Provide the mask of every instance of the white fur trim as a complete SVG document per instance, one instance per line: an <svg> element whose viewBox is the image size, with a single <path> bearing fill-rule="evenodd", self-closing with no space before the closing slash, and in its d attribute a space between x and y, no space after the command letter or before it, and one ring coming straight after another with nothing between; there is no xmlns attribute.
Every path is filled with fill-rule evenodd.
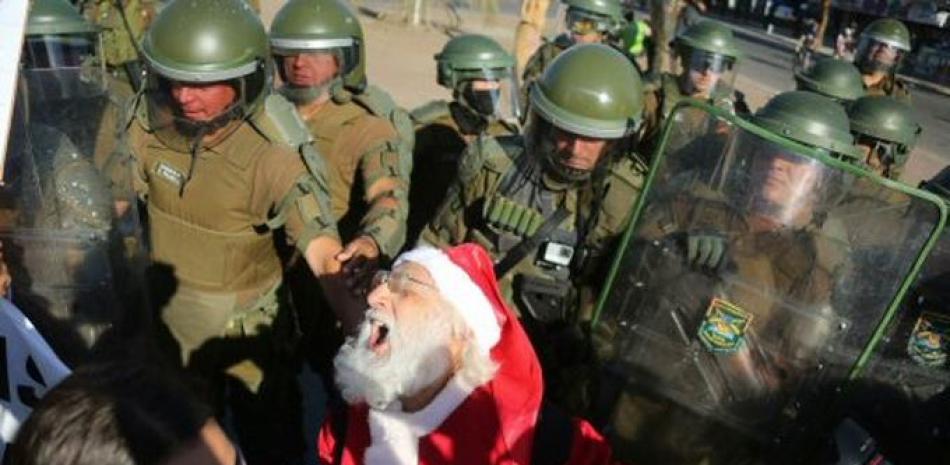
<svg viewBox="0 0 950 465"><path fill-rule="evenodd" d="M364 461L367 465L415 465L419 464L418 451L419 439L435 431L465 400L476 387L469 384L462 377L455 375L428 405L420 411L412 413L403 412L400 404L396 402L386 410L370 410L368 416L371 444L365 452Z"/></svg>
<svg viewBox="0 0 950 465"><path fill-rule="evenodd" d="M492 305L481 289L472 279L467 272L457 265L443 252L435 248L423 246L402 254L395 262L394 267L408 261L425 267L435 282L436 286L444 297L455 306L473 333L482 352L488 354L500 339L500 328Z"/></svg>

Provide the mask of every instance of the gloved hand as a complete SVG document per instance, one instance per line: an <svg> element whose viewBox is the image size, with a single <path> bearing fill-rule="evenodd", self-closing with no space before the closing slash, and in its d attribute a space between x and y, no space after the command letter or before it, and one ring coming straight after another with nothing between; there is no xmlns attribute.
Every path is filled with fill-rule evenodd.
<svg viewBox="0 0 950 465"><path fill-rule="evenodd" d="M687 263L694 268L698 268L715 269L719 267L725 254L726 243L724 237L720 234L713 232L698 232L692 232L687 234Z"/></svg>

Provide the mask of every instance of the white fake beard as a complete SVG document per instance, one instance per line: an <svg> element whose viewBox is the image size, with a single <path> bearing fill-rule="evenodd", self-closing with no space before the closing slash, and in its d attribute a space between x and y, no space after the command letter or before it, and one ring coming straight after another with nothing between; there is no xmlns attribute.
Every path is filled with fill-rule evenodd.
<svg viewBox="0 0 950 465"><path fill-rule="evenodd" d="M452 362L449 349L453 336L453 321L449 311L434 312L434 316L413 328L399 328L389 314L369 309L357 336L348 338L334 360L336 382L344 399L351 405L366 402L372 409L385 410L401 397L411 396L430 386L448 373ZM369 341L372 335L374 323L383 325L388 331L386 335L390 349L386 355L378 355L369 348Z"/></svg>

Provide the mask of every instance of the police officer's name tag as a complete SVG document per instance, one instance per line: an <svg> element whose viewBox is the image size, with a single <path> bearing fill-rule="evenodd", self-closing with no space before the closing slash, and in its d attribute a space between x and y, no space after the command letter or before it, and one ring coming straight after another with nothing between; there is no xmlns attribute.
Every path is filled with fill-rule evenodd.
<svg viewBox="0 0 950 465"><path fill-rule="evenodd" d="M917 364L929 367L941 367L946 365L950 348L950 317L936 313L926 311L921 314L914 327L907 344L907 353Z"/></svg>
<svg viewBox="0 0 950 465"><path fill-rule="evenodd" d="M718 298L714 298L708 308L705 316L699 328L698 337L705 347L712 352L719 353L734 353L743 347L746 333L753 316L737 305Z"/></svg>
<svg viewBox="0 0 950 465"><path fill-rule="evenodd" d="M184 182L184 175L171 166L163 162L158 162L154 169L154 173L159 177L167 181L180 188Z"/></svg>

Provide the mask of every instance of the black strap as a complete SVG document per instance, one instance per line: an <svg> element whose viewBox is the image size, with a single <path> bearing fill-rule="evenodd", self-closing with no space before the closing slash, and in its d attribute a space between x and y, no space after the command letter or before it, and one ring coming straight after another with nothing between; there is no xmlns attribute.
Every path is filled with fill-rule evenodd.
<svg viewBox="0 0 950 465"><path fill-rule="evenodd" d="M538 229L531 237L526 238L514 247L509 250L494 266L494 271L497 278L501 278L531 252L539 246L569 214L567 208L562 204Z"/></svg>
<svg viewBox="0 0 950 465"><path fill-rule="evenodd" d="M536 425L532 453L531 465L564 465L569 459L573 444L574 426L571 418L562 411L545 401L542 405Z"/></svg>

